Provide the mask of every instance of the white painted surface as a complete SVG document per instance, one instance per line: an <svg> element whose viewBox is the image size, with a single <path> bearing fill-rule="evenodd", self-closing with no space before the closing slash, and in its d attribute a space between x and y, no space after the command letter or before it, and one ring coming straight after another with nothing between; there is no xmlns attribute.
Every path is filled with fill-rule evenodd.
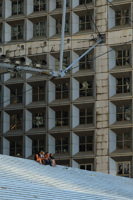
<svg viewBox="0 0 133 200"><path fill-rule="evenodd" d="M72 66L72 70L73 74L77 72L79 69L79 61L77 62ZM72 63L79 58L79 55L73 51L72 52Z"/></svg>
<svg viewBox="0 0 133 200"><path fill-rule="evenodd" d="M115 25L115 12L110 6L109 9L109 21L108 19L109 23L109 29L113 28Z"/></svg>
<svg viewBox="0 0 133 200"><path fill-rule="evenodd" d="M73 105L72 109L73 108L72 118L73 118L72 122L73 120L73 128L74 128L79 125L79 109Z"/></svg>
<svg viewBox="0 0 133 200"><path fill-rule="evenodd" d="M114 96L116 93L116 78L110 74L109 80L110 84L110 97Z"/></svg>
<svg viewBox="0 0 133 200"><path fill-rule="evenodd" d="M79 0L73 0L73 8L77 7L79 4Z"/></svg>
<svg viewBox="0 0 133 200"><path fill-rule="evenodd" d="M49 124L48 127L49 125L49 130L55 127L55 111L53 109L49 108L48 109L49 116L48 114L49 118L48 122L49 120Z"/></svg>
<svg viewBox="0 0 133 200"><path fill-rule="evenodd" d="M114 68L116 65L116 56L115 51L111 48L109 48L109 52L110 50L109 55L109 68L110 70Z"/></svg>
<svg viewBox="0 0 133 200"><path fill-rule="evenodd" d="M110 131L110 153L111 153L116 150L116 135L111 129Z"/></svg>
<svg viewBox="0 0 133 200"><path fill-rule="evenodd" d="M27 131L31 129L32 127L32 113L27 110L25 111L26 113L26 117L25 126L26 124L25 128L26 130L24 131Z"/></svg>
<svg viewBox="0 0 133 200"><path fill-rule="evenodd" d="M27 40L31 39L33 36L33 23L31 21L27 19L27 25L26 23L27 27L27 35L26 33L27 36Z"/></svg>
<svg viewBox="0 0 133 200"><path fill-rule="evenodd" d="M27 3L27 15L31 14L33 11L33 0L29 0L25 3Z"/></svg>
<svg viewBox="0 0 133 200"><path fill-rule="evenodd" d="M25 136L25 156L26 158L32 155L32 140L27 136Z"/></svg>
<svg viewBox="0 0 133 200"><path fill-rule="evenodd" d="M4 107L8 106L10 103L10 97L11 99L10 94L10 89L8 87L4 86L4 96L3 94L4 102Z"/></svg>
<svg viewBox="0 0 133 200"><path fill-rule="evenodd" d="M11 14L12 8L11 10L12 6L12 1L10 0L5 0L5 18L7 18L12 15Z"/></svg>
<svg viewBox="0 0 133 200"><path fill-rule="evenodd" d="M74 13L73 12L72 19L73 21L72 34L74 34L79 31L79 16Z"/></svg>
<svg viewBox="0 0 133 200"><path fill-rule="evenodd" d="M114 161L111 157L110 159L110 163L109 161L110 165L110 174L115 175L116 175L116 164L115 159Z"/></svg>
<svg viewBox="0 0 133 200"><path fill-rule="evenodd" d="M27 105L32 102L32 88L27 82L26 85L26 94L25 92L26 100L26 105Z"/></svg>
<svg viewBox="0 0 133 200"><path fill-rule="evenodd" d="M5 138L3 138L3 154L5 155L9 155L10 153L10 142Z"/></svg>
<svg viewBox="0 0 133 200"><path fill-rule="evenodd" d="M11 26L9 24L5 23L5 41L8 42L11 40Z"/></svg>
<svg viewBox="0 0 133 200"><path fill-rule="evenodd" d="M72 160L72 165L74 168L78 168L79 165L76 161Z"/></svg>
<svg viewBox="0 0 133 200"><path fill-rule="evenodd" d="M133 179L129 179L95 172L88 171L72 168L60 166L53 167L49 166L40 165L39 163L32 160L18 158L2 155L0 155L0 200L31 200L35 199L44 200L90 200L133 200Z"/></svg>
<svg viewBox="0 0 133 200"><path fill-rule="evenodd" d="M78 97L79 99L79 81L78 81L74 78L72 79L73 83L72 85L73 87L72 86L73 93L72 94L73 96L72 97L73 101L77 99Z"/></svg>
<svg viewBox="0 0 133 200"><path fill-rule="evenodd" d="M49 37L51 37L56 34L56 20L54 18L50 16L49 19Z"/></svg>
<svg viewBox="0 0 133 200"><path fill-rule="evenodd" d="M116 107L111 101L110 103L110 125L114 124L116 121Z"/></svg>
<svg viewBox="0 0 133 200"><path fill-rule="evenodd" d="M55 138L53 136L49 135L48 137L49 143L49 153L53 153L54 155L55 151Z"/></svg>
<svg viewBox="0 0 133 200"><path fill-rule="evenodd" d="M3 125L4 123L3 128L3 133L5 133L10 130L10 115L5 112L3 112Z"/></svg>
<svg viewBox="0 0 133 200"><path fill-rule="evenodd" d="M48 84L49 82L49 93L48 91L49 95L49 103L50 103L55 100L55 84L53 82L49 81Z"/></svg>
<svg viewBox="0 0 133 200"><path fill-rule="evenodd" d="M72 144L73 142L72 149L72 154L74 155L79 152L79 136L77 134L73 133L72 134Z"/></svg>

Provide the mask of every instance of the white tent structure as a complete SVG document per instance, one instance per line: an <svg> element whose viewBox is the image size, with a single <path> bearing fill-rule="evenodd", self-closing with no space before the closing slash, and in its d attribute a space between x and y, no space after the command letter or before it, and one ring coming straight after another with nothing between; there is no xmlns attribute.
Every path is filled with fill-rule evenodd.
<svg viewBox="0 0 133 200"><path fill-rule="evenodd" d="M60 166L53 167L41 165L33 160L22 159L4 155L0 155L0 200L29 200L33 199L46 200L92 200L133 200L133 179L124 178L112 175L110 175L94 172Z"/></svg>

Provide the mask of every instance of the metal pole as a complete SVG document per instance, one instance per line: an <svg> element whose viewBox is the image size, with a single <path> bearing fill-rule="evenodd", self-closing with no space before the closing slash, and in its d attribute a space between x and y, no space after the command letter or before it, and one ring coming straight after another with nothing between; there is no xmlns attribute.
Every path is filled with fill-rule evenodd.
<svg viewBox="0 0 133 200"><path fill-rule="evenodd" d="M89 49L77 59L63 71L62 70L61 77L63 77L64 76L66 71L70 68L83 57L90 51L98 44L103 40L101 39L96 43Z"/></svg>
<svg viewBox="0 0 133 200"><path fill-rule="evenodd" d="M63 63L63 56L64 42L65 27L65 23L66 11L66 0L63 0L63 7L62 22L62 31L61 35L62 33L61 38L61 44L60 59L60 70L62 73Z"/></svg>

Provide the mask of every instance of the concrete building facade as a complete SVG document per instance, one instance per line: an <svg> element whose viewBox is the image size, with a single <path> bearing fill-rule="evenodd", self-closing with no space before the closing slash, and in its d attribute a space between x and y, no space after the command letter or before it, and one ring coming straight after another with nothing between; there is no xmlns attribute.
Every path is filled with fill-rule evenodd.
<svg viewBox="0 0 133 200"><path fill-rule="evenodd" d="M133 177L133 86L133 66L132 62L133 58L132 49L133 31L132 26L133 14L133 4L132 0L95 0L67 0L67 6L64 47L63 68L64 69L93 45L97 42L95 39L98 35L98 31L106 36L104 42L98 45L90 52L70 69L64 78L56 78L52 79L48 76L34 75L26 73L9 73L1 75L0 84L0 91L1 97L0 102L0 153L7 155L18 156L26 158L32 158L36 151L42 150L54 153L57 164L75 167L88 170L93 170L106 173L115 174L120 176ZM24 56L28 62L40 63L45 69L58 70L60 59L62 4L62 0L0 0L0 54L4 54L10 58L18 59Z"/></svg>

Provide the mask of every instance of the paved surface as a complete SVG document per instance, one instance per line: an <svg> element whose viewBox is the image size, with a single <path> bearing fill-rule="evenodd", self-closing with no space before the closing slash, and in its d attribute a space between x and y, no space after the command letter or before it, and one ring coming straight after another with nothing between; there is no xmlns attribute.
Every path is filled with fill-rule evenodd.
<svg viewBox="0 0 133 200"><path fill-rule="evenodd" d="M108 175L100 173L86 171L74 168L63 167L61 166L53 167L41 165L35 161L8 156L0 155L0 200L20 200L24 199L29 200L33 199L48 200L94 200L133 200L133 179L124 178L116 176Z"/></svg>

